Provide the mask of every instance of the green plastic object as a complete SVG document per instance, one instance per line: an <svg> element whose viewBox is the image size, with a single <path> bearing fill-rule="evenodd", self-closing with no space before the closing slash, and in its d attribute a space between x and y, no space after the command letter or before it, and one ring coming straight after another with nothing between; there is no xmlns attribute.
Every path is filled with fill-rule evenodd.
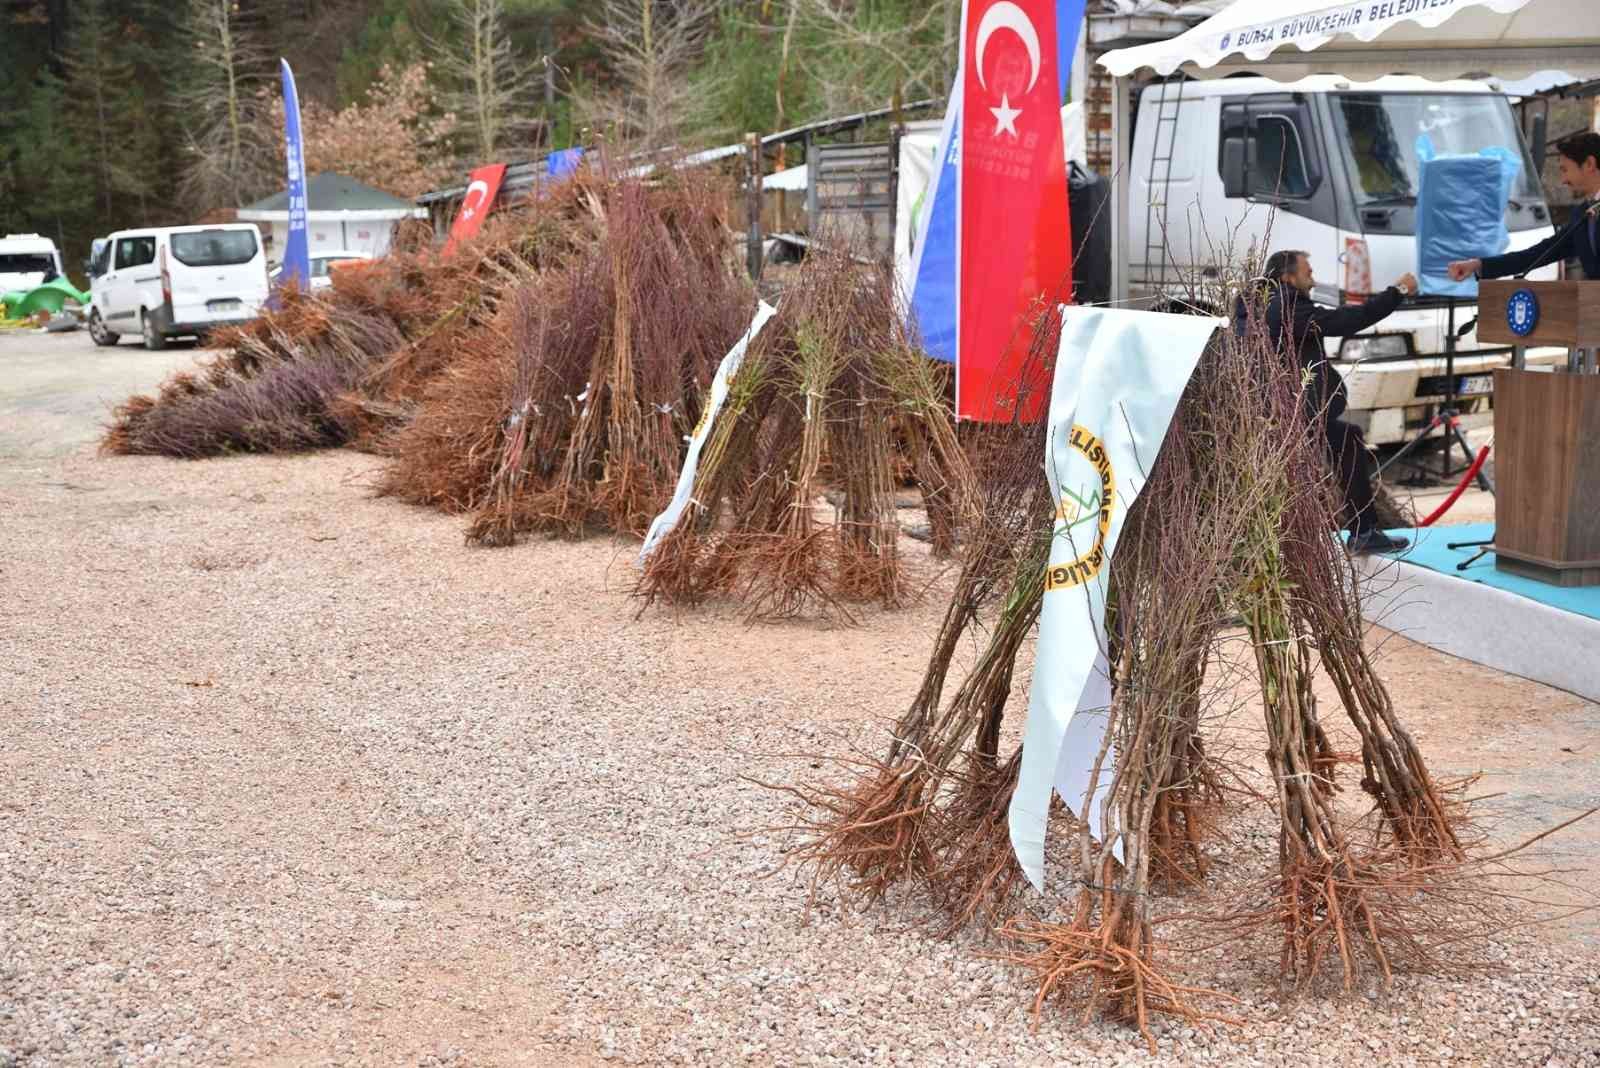
<svg viewBox="0 0 1600 1068"><path fill-rule="evenodd" d="M90 295L73 287L65 278L58 278L28 291L13 291L0 295L0 304L4 304L5 318L21 319L29 317L40 311L47 311L52 315L59 314L68 298L75 301L81 306L87 307L91 299Z"/></svg>

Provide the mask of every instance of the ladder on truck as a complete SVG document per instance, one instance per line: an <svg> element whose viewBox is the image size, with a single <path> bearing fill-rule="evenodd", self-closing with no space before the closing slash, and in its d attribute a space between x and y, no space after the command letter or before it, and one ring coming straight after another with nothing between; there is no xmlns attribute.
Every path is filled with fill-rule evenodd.
<svg viewBox="0 0 1600 1068"><path fill-rule="evenodd" d="M1145 282L1155 293L1165 296L1167 263L1172 262L1166 239L1168 219L1168 197L1185 79L1180 75L1176 79L1163 81L1145 90L1158 92L1152 136L1152 153L1147 181L1148 191L1144 264Z"/></svg>

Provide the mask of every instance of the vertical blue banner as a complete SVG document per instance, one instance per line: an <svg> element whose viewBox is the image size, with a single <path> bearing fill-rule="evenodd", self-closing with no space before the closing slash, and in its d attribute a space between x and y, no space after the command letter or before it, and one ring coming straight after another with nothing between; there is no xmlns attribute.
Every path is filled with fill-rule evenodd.
<svg viewBox="0 0 1600 1068"><path fill-rule="evenodd" d="M294 75L287 61L280 59L284 104L287 175L288 227L279 280L280 285L292 279L301 290L308 288L310 279L306 179L300 117Z"/></svg>
<svg viewBox="0 0 1600 1068"><path fill-rule="evenodd" d="M910 279L907 284L912 324L925 352L934 359L954 364L957 352L959 294L957 290L957 218L960 142L959 102L962 74L959 68L947 107L938 148L939 158L927 196L920 232L916 235Z"/></svg>
<svg viewBox="0 0 1600 1068"><path fill-rule="evenodd" d="M960 138L960 91L963 81L962 72L958 70L948 103L938 149L939 164L927 195L927 207L916 237L910 278L907 283L910 317L927 355L937 360L954 363L957 358L958 315L960 302L957 270ZM1085 16L1086 0L1056 0L1059 97L1065 102L1079 36ZM1062 236L1062 240L1071 241L1070 233Z"/></svg>
<svg viewBox="0 0 1600 1068"><path fill-rule="evenodd" d="M1087 0L1056 0L1057 24L1056 28L1058 60L1057 66L1060 100L1066 104L1070 86L1070 75L1075 58L1079 35L1084 27Z"/></svg>

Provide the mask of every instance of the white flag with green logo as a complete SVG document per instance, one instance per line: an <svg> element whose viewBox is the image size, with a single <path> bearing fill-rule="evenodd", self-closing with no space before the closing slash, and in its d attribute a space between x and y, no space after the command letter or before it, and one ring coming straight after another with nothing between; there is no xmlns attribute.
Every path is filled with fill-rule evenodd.
<svg viewBox="0 0 1600 1068"><path fill-rule="evenodd" d="M1018 784L1009 809L1010 839L1023 871L1036 890L1043 890L1045 833L1052 789L1100 835L1102 806L1114 773L1115 753L1104 737L1110 694L1104 623L1109 565L1127 515L1148 476L1180 398L1209 339L1222 322L1216 319L1086 307L1066 307L1051 395L1045 463L1057 509ZM1110 845L1121 856L1120 839Z"/></svg>

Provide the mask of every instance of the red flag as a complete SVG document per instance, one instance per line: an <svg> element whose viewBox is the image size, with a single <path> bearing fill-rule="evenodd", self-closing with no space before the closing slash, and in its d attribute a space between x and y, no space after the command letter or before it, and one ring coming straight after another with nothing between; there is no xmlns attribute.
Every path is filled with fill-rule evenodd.
<svg viewBox="0 0 1600 1068"><path fill-rule="evenodd" d="M1061 302L1070 294L1071 249L1067 183L1062 135L1055 0L968 0L963 37L960 161L959 276L960 313L957 358L957 417L1000 422L1011 418L1031 335L1027 314L1039 299ZM1022 416L1038 419L1049 396L1048 380L1033 383Z"/></svg>
<svg viewBox="0 0 1600 1068"><path fill-rule="evenodd" d="M506 164L492 164L475 169L471 172L467 189L444 248L444 254L449 255L458 243L473 236L481 226L493 203L507 168Z"/></svg>

